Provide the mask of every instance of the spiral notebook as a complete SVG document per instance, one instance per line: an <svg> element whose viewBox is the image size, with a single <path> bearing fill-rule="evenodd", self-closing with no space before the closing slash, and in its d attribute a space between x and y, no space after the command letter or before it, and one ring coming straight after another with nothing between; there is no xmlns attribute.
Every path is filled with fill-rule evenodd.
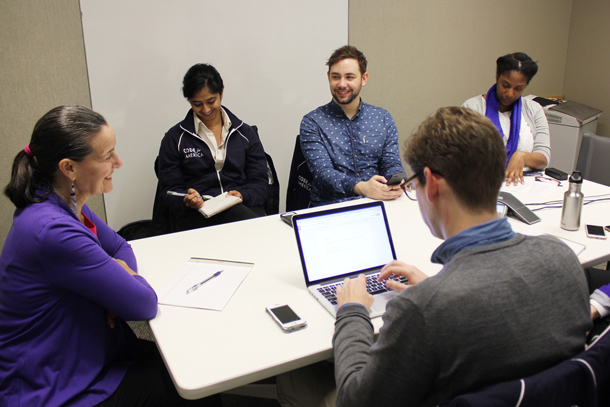
<svg viewBox="0 0 610 407"><path fill-rule="evenodd" d="M235 196L230 196L225 192L215 197L205 201L203 207L198 209L199 212L207 218L208 218L229 208L243 201L240 198Z"/></svg>

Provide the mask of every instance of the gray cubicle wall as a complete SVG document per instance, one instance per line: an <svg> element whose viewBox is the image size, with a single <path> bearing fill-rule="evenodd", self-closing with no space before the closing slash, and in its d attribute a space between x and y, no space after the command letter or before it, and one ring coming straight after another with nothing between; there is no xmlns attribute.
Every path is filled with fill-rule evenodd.
<svg viewBox="0 0 610 407"><path fill-rule="evenodd" d="M42 2L38 0L0 0L0 185L2 189L10 180L12 163L15 156L29 141L35 124L40 117L55 106L65 104L78 104L90 107L90 101L79 4L78 0L55 0L51 2ZM2 246L11 226L15 207L3 194L0 198L0 246ZM103 198L100 194L88 200L88 204L101 218L105 218Z"/></svg>
<svg viewBox="0 0 610 407"><path fill-rule="evenodd" d="M283 208L292 151L302 116L316 107L330 100L325 63L334 49L348 43L348 0L323 1L267 0L263 1L235 0L220 1L198 0L169 1L81 0L83 27L93 109L105 116L117 134L117 150L125 165L113 176L114 192L105 195L107 220L110 226L117 229L128 222L151 217L156 181L153 166L163 134L184 117L190 107L181 94L181 79L188 68L195 63L204 62L213 64L222 75L225 85L223 103L245 122L257 125L265 149L273 158L279 177Z"/></svg>

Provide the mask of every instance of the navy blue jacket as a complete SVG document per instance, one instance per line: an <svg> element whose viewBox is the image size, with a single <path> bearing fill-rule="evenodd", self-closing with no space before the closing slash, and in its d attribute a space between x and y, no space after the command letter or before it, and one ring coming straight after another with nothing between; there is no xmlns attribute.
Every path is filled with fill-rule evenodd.
<svg viewBox="0 0 610 407"><path fill-rule="evenodd" d="M162 200L172 213L178 213L186 209L183 199L179 197L166 195L168 190L186 193L189 188L193 188L203 195L215 196L225 191L235 190L241 193L245 206L263 206L269 195L268 174L264 149L256 132L248 125L239 119L223 106L232 124L226 139L226 158L222 169L217 172L210 149L204 140L195 132L193 110L189 110L184 120L168 130L161 143L159 154L159 168L158 175L161 187Z"/></svg>

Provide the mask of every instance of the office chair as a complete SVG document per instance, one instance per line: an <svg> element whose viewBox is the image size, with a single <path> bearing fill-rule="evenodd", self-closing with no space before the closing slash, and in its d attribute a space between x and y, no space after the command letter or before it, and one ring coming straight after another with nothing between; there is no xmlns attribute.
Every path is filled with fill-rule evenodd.
<svg viewBox="0 0 610 407"><path fill-rule="evenodd" d="M587 180L610 186L610 138L601 136L588 132L584 132L579 153L576 170L581 172L582 177ZM606 266L606 270L610 270L610 261Z"/></svg>
<svg viewBox="0 0 610 407"><path fill-rule="evenodd" d="M280 187L278 178L276 170L272 159L269 154L265 153L266 160L267 164L268 180L269 188L269 197L263 206L266 215L279 214L279 205ZM254 130L259 138L258 127L254 125L249 126Z"/></svg>
<svg viewBox="0 0 610 407"><path fill-rule="evenodd" d="M544 371L530 377L496 384L479 391L459 396L450 401L440 403L438 407L552 407L594 407L610 405L610 336L608 328L583 352Z"/></svg>
<svg viewBox="0 0 610 407"><path fill-rule="evenodd" d="M301 149L300 140L300 136L297 135L290 171L287 191L286 204L286 211L292 211L310 207L310 195L313 177L310 171Z"/></svg>
<svg viewBox="0 0 610 407"><path fill-rule="evenodd" d="M160 183L158 179L159 161L159 157L157 156L154 163L154 170L158 181L157 183L153 206L152 223L154 236L170 233L175 231L173 225L171 211L163 204L162 200Z"/></svg>
<svg viewBox="0 0 610 407"><path fill-rule="evenodd" d="M165 234L171 232L171 218L169 210L165 208L161 200L159 181L157 184L153 206L153 210L152 219L142 220L131 222L121 227L117 233L128 241ZM158 156L154 163L154 171L158 179Z"/></svg>
<svg viewBox="0 0 610 407"><path fill-rule="evenodd" d="M267 164L268 175L269 185L269 197L265 203L264 207L266 215L278 214L279 210L280 188L276 170L271 157L269 154L265 153Z"/></svg>
<svg viewBox="0 0 610 407"><path fill-rule="evenodd" d="M584 132L577 163L576 170L580 171L584 179L610 186L610 138L599 136L589 132Z"/></svg>

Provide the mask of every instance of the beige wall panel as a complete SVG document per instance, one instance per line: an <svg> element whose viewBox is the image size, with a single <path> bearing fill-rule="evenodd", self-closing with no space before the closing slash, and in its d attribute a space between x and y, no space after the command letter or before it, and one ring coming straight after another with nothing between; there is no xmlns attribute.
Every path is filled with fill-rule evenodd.
<svg viewBox="0 0 610 407"><path fill-rule="evenodd" d="M79 5L78 0L37 1L33 0L0 0L0 102L0 185L2 189L8 183L13 159L16 154L29 140L35 123L42 115L55 106L63 104L78 104L90 107L90 100ZM11 224L14 206L3 194L0 200L0 244L3 244ZM103 199L100 195L88 203L104 219Z"/></svg>
<svg viewBox="0 0 610 407"><path fill-rule="evenodd" d="M486 92L495 80L495 60L501 55L518 51L526 53L539 62L540 70L524 94L554 95L563 93L564 76L572 0L516 0L509 2L485 0L386 0L380 1L350 0L349 42L363 51L369 62L370 79L362 94L365 101L389 109L397 124L402 144L421 121L440 107L451 105L461 105L466 99Z"/></svg>
<svg viewBox="0 0 610 407"><path fill-rule="evenodd" d="M569 42L564 89L564 97L602 110L603 114L598 121L597 134L610 137L610 77L609 73L610 59L610 30L608 26L610 15L610 3L606 0L574 0L569 37Z"/></svg>

